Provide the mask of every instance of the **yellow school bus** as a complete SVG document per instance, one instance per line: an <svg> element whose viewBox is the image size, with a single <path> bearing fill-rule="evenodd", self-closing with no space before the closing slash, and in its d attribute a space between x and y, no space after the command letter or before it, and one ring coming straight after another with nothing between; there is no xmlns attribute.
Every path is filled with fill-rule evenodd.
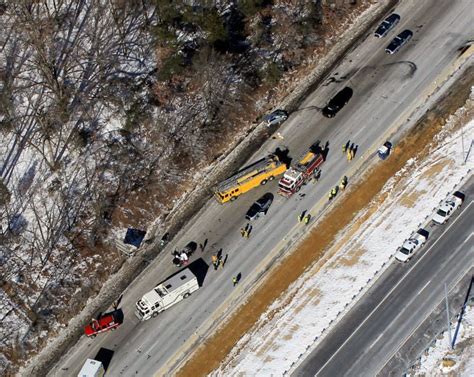
<svg viewBox="0 0 474 377"><path fill-rule="evenodd" d="M287 165L281 162L276 155L272 154L244 168L231 177L220 183L215 189L214 194L219 203L223 203L235 200L240 195L260 185L264 185L279 175L283 174L287 169Z"/></svg>

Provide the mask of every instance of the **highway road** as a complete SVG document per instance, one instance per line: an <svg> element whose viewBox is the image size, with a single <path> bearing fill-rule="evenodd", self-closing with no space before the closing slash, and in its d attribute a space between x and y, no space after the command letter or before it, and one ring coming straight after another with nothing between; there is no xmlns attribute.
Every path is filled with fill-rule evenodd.
<svg viewBox="0 0 474 377"><path fill-rule="evenodd" d="M410 262L403 264L394 261L392 266L381 276L374 287L370 289L358 303L327 336L323 341L304 361L294 372L292 376L375 376L436 307L442 302L444 295L444 283L450 289L463 277L472 270L474 263L474 225L472 221L474 217L474 178L473 176L463 190L466 194L467 199L460 211L446 224L441 226L431 223L429 228L430 236L424 247Z"/></svg>
<svg viewBox="0 0 474 377"><path fill-rule="evenodd" d="M363 42L345 57L331 75L332 79L315 90L279 130L285 140L268 140L249 161L253 161L266 155L282 144L288 147L291 156L297 158L317 139L329 142L329 155L322 168L322 177L318 184L305 187L302 191L306 196L288 199L276 196L267 216L256 220L250 240L241 239L239 229L245 224L244 215L251 203L266 192L276 192L276 181L254 190L232 203L220 205L212 199L189 223L157 259L124 292L121 304L125 317L124 324L116 331L91 339L83 338L65 354L49 375L70 377L78 372L86 358L93 358L101 347L114 351L107 373L114 376L152 376L170 359L191 336L200 334L203 325L227 297L240 294L239 287L233 288L230 279L238 273L242 275L240 286L256 272L255 268L295 225L298 214L316 204L345 175L351 176L351 168L356 162L348 163L340 150L349 138L359 146L356 161L370 148L381 141L394 126L402 114L411 112L416 106L416 100L459 55L458 49L473 39L471 1L463 1L436 3L425 0L403 2L395 9L402 17L396 29L397 33L408 27L414 31L414 38L395 55L386 55L384 49L396 32L389 33L389 37L380 40L367 33ZM224 255L228 254L228 262L223 270L216 271L209 269L202 283L203 287L188 299L149 321L142 323L133 315L135 302L158 283L177 271L171 262L170 252L175 248L183 248L190 240L202 244L206 238L209 242L204 252L198 251L194 257L210 264L211 255L222 247ZM324 118L318 110L337 92L347 84L354 89L354 96L346 107L333 119Z"/></svg>

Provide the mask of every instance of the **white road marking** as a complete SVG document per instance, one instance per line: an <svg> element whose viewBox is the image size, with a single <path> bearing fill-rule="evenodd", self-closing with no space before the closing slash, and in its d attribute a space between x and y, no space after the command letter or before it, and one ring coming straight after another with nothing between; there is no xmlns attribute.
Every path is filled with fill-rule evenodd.
<svg viewBox="0 0 474 377"><path fill-rule="evenodd" d="M422 287L418 294L420 294L431 282L431 278L423 287L423 289Z"/></svg>
<svg viewBox="0 0 474 377"><path fill-rule="evenodd" d="M471 233L462 244L463 245L467 243L470 238L474 235L474 232L471 232Z"/></svg>
<svg viewBox="0 0 474 377"><path fill-rule="evenodd" d="M370 346L369 349L373 348L373 347L381 338L384 335L383 331L375 340Z"/></svg>

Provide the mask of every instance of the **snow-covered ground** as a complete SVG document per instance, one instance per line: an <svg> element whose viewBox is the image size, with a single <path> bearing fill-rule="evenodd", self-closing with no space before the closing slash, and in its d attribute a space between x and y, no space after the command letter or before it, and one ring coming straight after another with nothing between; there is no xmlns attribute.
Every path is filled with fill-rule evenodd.
<svg viewBox="0 0 474 377"><path fill-rule="evenodd" d="M405 167L389 180L378 197L343 230L329 252L333 257L322 267L315 265L291 285L289 289L277 299L261 317L251 331L241 339L213 375L282 375L292 367L308 349L312 349L326 333L329 326L333 325L350 307L392 260L391 256L396 252L396 248L415 231L438 204L464 177L472 175L474 160L472 153L464 165L463 161L461 141L467 149L474 138L474 119L464 125L462 138L460 130L453 132L452 127L459 122L459 117L451 117L432 145L427 157L409 160ZM461 117L464 110L460 109L457 114Z"/></svg>
<svg viewBox="0 0 474 377"><path fill-rule="evenodd" d="M466 310L461 323L456 341L454 351L449 348L449 334L446 330L442 335L422 356L419 364L415 366L409 376L444 376L448 375L467 376L474 376L474 306L467 306ZM457 325L457 320L451 324L452 328L452 335ZM453 365L449 365L450 363L443 365L443 359L453 361Z"/></svg>

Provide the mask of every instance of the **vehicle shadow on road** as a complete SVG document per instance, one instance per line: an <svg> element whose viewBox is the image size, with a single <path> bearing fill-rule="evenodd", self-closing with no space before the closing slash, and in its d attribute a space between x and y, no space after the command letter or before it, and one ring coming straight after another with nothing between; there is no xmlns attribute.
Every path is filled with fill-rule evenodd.
<svg viewBox="0 0 474 377"><path fill-rule="evenodd" d="M103 365L106 372L109 366L114 354L114 351L106 348L100 348L98 352L94 358L94 360L100 361Z"/></svg>
<svg viewBox="0 0 474 377"><path fill-rule="evenodd" d="M188 265L188 267L191 271L196 277L198 281L198 286L202 287L206 276L209 269L209 265L201 258L199 258Z"/></svg>

